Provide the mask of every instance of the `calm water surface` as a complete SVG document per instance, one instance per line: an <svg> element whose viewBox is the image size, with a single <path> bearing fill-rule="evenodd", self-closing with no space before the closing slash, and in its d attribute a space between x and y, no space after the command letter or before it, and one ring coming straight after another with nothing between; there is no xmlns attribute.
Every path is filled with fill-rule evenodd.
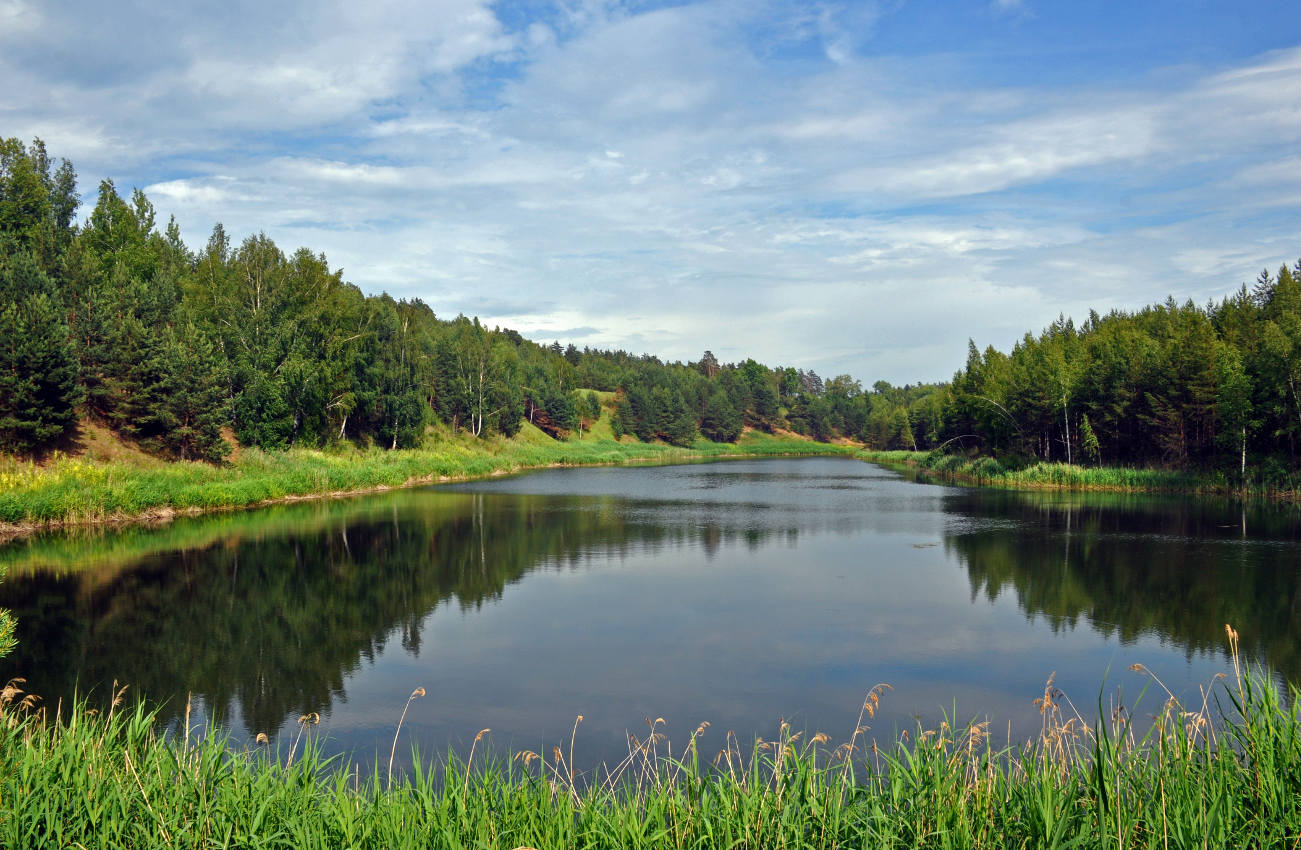
<svg viewBox="0 0 1301 850"><path fill-rule="evenodd" d="M841 741L852 731L864 693L879 681L893 685L872 728L882 741L922 720L989 718L998 738L1028 736L1039 724L1033 701L1050 675L1086 716L1119 687L1132 699L1148 681L1128 667L1142 662L1186 698L1224 669L1223 624L1235 624L1249 653L1281 677L1301 682L1301 525L1291 509L1244 510L1229 503L1001 492L920 484L878 467L844 459L779 459L665 467L553 470L510 478L176 522L165 528L38 538L0 548L11 575L0 587L0 604L19 615L19 649L0 665L0 677L20 675L49 702L77 691L104 695L115 678L180 714L190 693L202 715L216 714L240 743L261 732L290 737L300 714L319 712L328 747L366 761L387 751L406 698L416 686L428 692L409 709L402 733L425 750L465 749L478 730L490 726L495 748L549 751L583 714L575 753L588 764L626 754L626 732L643 733L646 718L663 717L670 738L682 743L701 721L710 721L706 753L731 729L745 741L774 734L781 719Z"/></svg>

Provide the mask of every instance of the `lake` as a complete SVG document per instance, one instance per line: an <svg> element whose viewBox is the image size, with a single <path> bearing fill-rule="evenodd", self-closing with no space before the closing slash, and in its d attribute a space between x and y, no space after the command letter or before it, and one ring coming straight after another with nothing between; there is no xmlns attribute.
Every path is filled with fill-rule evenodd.
<svg viewBox="0 0 1301 850"><path fill-rule="evenodd" d="M1165 691L1130 665L1143 663L1174 693L1200 704L1199 690L1227 669L1223 624L1239 629L1245 653L1284 679L1301 682L1301 526L1296 509L1202 500L943 487L847 458L749 460L663 467L558 469L498 479L180 520L163 527L43 535L0 547L0 562L10 566L0 602L19 616L19 648L0 664L0 682L18 674L51 706L80 692L102 701L115 680L164 705L163 718L177 723L191 694L195 718L216 716L240 746L264 731L287 747L301 715L317 712L327 750L386 761L399 716L415 687L427 692L409 706L398 751L465 751L481 728L496 751L568 747L576 715L583 715L574 749L580 764L617 761L655 717L677 750L704 720L703 753L716 753L729 729L747 746L756 735L775 737L780 721L847 740L869 687L890 684L868 736L884 741L919 722L989 720L996 742L1023 739L1040 726L1035 702L1050 677L1087 719L1121 692L1127 704L1149 687L1134 715L1159 710Z"/></svg>

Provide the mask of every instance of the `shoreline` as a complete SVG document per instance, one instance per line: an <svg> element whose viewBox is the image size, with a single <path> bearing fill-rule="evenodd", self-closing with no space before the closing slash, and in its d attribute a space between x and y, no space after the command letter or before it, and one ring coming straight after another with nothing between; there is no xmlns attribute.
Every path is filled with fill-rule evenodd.
<svg viewBox="0 0 1301 850"><path fill-rule="evenodd" d="M1084 467L1055 462L1041 462L1019 469L1006 469L991 457L969 459L954 455L941 456L936 466L927 465L926 460L935 456L930 452L862 450L855 455L864 461L915 472L928 478L968 486L1009 490L1087 492L1142 495L1171 495L1209 497L1231 501L1260 501L1278 504L1301 505L1301 491L1285 489L1261 489L1258 484L1246 490L1209 478L1205 473L1122 467Z"/></svg>
<svg viewBox="0 0 1301 850"><path fill-rule="evenodd" d="M736 444L698 443L690 449L659 444L589 441L547 444L513 441L483 445L449 440L429 448L388 451L373 449L336 453L308 450L262 453L228 466L216 467L191 462L149 467L114 462L91 463L71 458L63 469L33 471L29 486L0 491L0 516L22 509L28 515L21 519L0 519L0 545L41 533L86 528L121 528L165 525L177 519L309 501L349 498L429 485L480 480L546 469L673 464L770 457L839 456L913 472L930 479L970 486L1029 491L1059 491L1214 497L1233 501L1254 500L1294 505L1301 504L1301 492L1293 490L1236 490L1191 473L1109 467L1084 467L1042 463L1019 470L1006 470L990 458L968 459L947 455L935 466L926 465L929 452L883 451L750 431ZM174 478L134 510L96 508L153 477ZM54 491L71 487L79 498L52 515L32 516L31 511L44 509ZM239 494L241 483L254 489Z"/></svg>
<svg viewBox="0 0 1301 850"><path fill-rule="evenodd" d="M273 453L252 452L233 464L218 467L189 461L149 466L126 462L90 462L76 458L62 459L49 467L26 467L26 480L12 487L15 474L1 474L0 501L0 545L40 533L81 528L118 528L165 525L176 519L308 501L349 498L421 486L478 480L545 469L672 464L769 457L842 456L916 473L927 478L969 486L1030 491L1060 491L1207 497L1301 505L1301 491L1252 488L1244 492L1198 473L1041 463L1020 469L1007 469L991 458L938 457L925 452L877 451L854 445L818 442L793 436L749 432L736 444L699 442L691 448L600 440L543 443L523 440L478 443L455 439L440 441L426 448L391 451L373 449L330 452L302 448Z"/></svg>
<svg viewBox="0 0 1301 850"><path fill-rule="evenodd" d="M699 443L691 449L646 443L581 442L546 445L509 443L493 445L440 445L435 448L329 454L311 449L260 455L257 460L219 468L194 463L148 468L71 461L73 487L86 484L82 476L106 479L96 491L92 483L90 496L106 502L112 488L127 488L157 474L165 477L183 470L211 480L181 481L170 490L153 494L153 503L128 510L77 510L73 504L59 514L0 521L0 545L41 533L86 528L118 528L165 525L176 519L310 501L348 498L430 485L480 480L546 469L673 464L773 457L828 456L854 457L853 447L775 436L750 434L737 444ZM281 479L301 472L309 462L328 465L337 476L314 478L317 483L330 486L337 477L353 479L380 477L388 480L357 482L352 486L294 487L269 478L278 473ZM5 498L39 508L52 491L66 486L57 468L48 482L37 482L17 493L0 491L0 511L6 509ZM231 484L261 485L279 491L249 499L228 492ZM396 475L414 465L429 467L398 479ZM233 497L219 502L201 498L212 495ZM268 472L266 466L287 467ZM192 502L176 504L187 497Z"/></svg>

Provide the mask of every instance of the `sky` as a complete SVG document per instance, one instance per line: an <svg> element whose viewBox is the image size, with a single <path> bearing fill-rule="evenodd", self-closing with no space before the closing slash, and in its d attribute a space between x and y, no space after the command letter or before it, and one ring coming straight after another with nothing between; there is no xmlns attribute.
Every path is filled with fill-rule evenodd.
<svg viewBox="0 0 1301 850"><path fill-rule="evenodd" d="M1240 0L780 2L776 0L484 2L480 0L303 0L192 2L0 0L0 137L39 138L77 168L85 215L105 177L125 193L138 186L197 250L220 221L236 242L262 230L287 252L307 245L364 291L425 300L442 318L471 314L534 339L695 360L708 348L724 362L746 359L894 383L946 380L965 362L968 340L1004 349L1059 317L1141 307L1171 297L1203 304L1301 256L1301 3Z"/></svg>

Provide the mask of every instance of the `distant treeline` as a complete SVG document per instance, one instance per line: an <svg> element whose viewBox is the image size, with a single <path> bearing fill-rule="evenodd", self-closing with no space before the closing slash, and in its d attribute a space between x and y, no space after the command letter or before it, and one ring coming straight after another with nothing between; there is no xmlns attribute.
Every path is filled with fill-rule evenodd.
<svg viewBox="0 0 1301 850"><path fill-rule="evenodd" d="M1136 312L1092 313L1080 327L1064 316L1036 337L1029 333L1007 353L970 344L967 362L950 384L875 385L868 391L846 374L825 381L812 371L755 362L721 363L707 350L697 362L664 362L654 356L530 342L510 329L490 328L463 316L444 321L422 301L365 295L308 248L287 255L262 233L234 245L220 223L197 253L186 247L173 220L159 230L152 205L139 189L124 200L110 180L100 184L95 208L79 225L75 169L64 159L56 167L41 142L0 141L0 452L36 453L64 442L82 414L92 416L161 456L218 461L230 451L221 430L229 426L242 444L272 449L345 440L391 447L415 446L435 420L476 435L515 433L526 420L558 438L588 429L608 405L615 434L688 446L698 437L734 442L744 427L785 428L823 440L849 436L881 450L945 448L1012 458L1254 471L1257 480L1285 482L1297 471L1301 417L1301 261L1205 307L1168 301Z"/></svg>
<svg viewBox="0 0 1301 850"><path fill-rule="evenodd" d="M969 343L968 359L949 384L896 388L878 382L870 398L872 420L890 427L868 426L861 435L872 448L941 448L1017 461L1058 461L1086 465L1143 466L1223 471L1235 483L1240 474L1268 486L1294 487L1301 439L1301 263L1261 272L1251 289L1244 284L1235 294L1202 307L1172 300L1134 312L1113 311L1103 317L1093 311L1081 326L1062 316L1037 336L1028 333L1007 353ZM879 413L883 405L894 411L888 417Z"/></svg>

